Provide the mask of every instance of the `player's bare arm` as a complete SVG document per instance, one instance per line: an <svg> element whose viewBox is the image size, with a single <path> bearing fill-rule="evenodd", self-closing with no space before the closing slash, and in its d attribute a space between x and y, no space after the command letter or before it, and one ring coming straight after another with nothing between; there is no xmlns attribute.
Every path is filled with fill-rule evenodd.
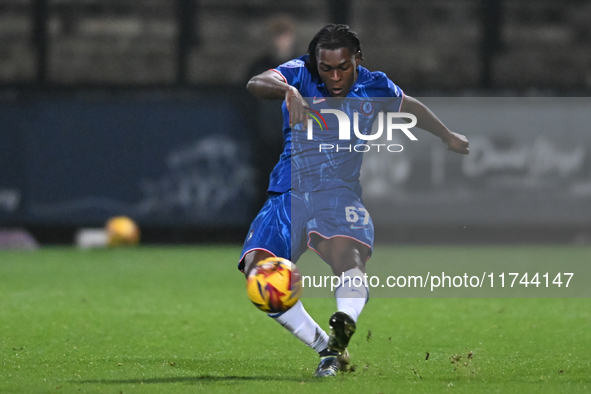
<svg viewBox="0 0 591 394"><path fill-rule="evenodd" d="M293 127L299 123L303 123L308 120L303 108L308 106L298 90L294 87L286 83L279 73L272 70L268 70L250 79L247 85L247 90L256 97L267 100L277 100L284 99L288 110L290 114L290 126Z"/></svg>
<svg viewBox="0 0 591 394"><path fill-rule="evenodd" d="M410 113L416 116L417 120L417 127L427 131L440 138L448 147L448 149L454 152L462 154L469 154L469 142L465 136L457 133L451 132L437 117L431 110L418 100L410 96L405 96L400 111Z"/></svg>

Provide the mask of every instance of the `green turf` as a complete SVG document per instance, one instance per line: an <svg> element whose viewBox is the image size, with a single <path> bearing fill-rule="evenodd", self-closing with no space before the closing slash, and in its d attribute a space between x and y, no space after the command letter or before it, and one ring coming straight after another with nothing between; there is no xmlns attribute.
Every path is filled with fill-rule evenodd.
<svg viewBox="0 0 591 394"><path fill-rule="evenodd" d="M439 392L583 392L591 390L589 346L591 342L591 313L588 299L373 299L367 304L350 347L355 370L332 379L317 380L311 377L318 357L256 308L246 298L243 279L234 267L239 248L226 247L144 248L83 251L67 248L47 248L33 252L0 252L0 393L20 393L93 392L100 393L269 392L281 393L330 392L340 393ZM442 262L485 257L491 261L514 255L538 259L577 256L591 262L591 248L581 247L396 247L399 262L437 257ZM305 299L305 306L324 328L334 308L334 299ZM381 259L378 247L374 259Z"/></svg>

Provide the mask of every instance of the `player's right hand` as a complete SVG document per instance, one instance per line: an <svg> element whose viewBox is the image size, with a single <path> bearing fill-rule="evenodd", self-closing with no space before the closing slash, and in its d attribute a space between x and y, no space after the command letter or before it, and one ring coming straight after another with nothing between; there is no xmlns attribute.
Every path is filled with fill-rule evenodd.
<svg viewBox="0 0 591 394"><path fill-rule="evenodd" d="M290 86L285 95L286 106L288 111L290 115L290 127L294 127L296 125L300 123L306 124L308 117L304 109L309 106L308 105L298 90L294 87Z"/></svg>

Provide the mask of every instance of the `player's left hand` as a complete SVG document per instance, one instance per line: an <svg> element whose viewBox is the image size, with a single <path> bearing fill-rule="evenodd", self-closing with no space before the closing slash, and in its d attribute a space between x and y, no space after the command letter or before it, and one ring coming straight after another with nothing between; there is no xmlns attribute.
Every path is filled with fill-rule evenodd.
<svg viewBox="0 0 591 394"><path fill-rule="evenodd" d="M448 146L448 150L458 153L463 154L469 154L469 143L467 139L464 135L452 132L450 134L447 138L441 140Z"/></svg>

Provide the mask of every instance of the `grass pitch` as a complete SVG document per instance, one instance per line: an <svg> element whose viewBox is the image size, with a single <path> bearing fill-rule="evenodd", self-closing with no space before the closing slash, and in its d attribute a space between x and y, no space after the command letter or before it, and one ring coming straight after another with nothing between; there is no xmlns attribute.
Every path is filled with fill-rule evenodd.
<svg viewBox="0 0 591 394"><path fill-rule="evenodd" d="M438 392L582 392L591 390L589 346L591 342L591 309L587 299L372 299L364 310L349 348L355 370L331 379L316 379L311 376L318 362L316 354L251 305L246 296L243 277L235 269L239 247L142 247L130 249L81 251L71 248L46 248L36 252L0 251L0 393L100 393L271 392L279 393L336 392L341 393ZM478 259L485 255L492 261L511 251L538 259L574 254L591 262L591 247L410 247L396 247L400 261L437 256L443 263L457 258ZM335 306L333 299L305 299L307 309L324 329Z"/></svg>

